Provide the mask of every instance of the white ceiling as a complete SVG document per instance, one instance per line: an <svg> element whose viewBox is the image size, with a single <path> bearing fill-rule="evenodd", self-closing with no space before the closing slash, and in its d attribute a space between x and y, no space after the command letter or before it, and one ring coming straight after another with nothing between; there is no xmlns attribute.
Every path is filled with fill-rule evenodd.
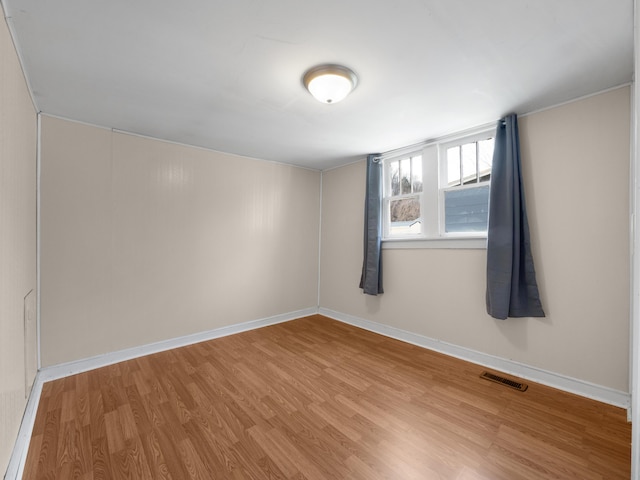
<svg viewBox="0 0 640 480"><path fill-rule="evenodd" d="M315 2L300 0L187 0L180 2L165 0L2 0L38 109L44 113L164 139L252 157L324 169L362 158L366 153L383 152L493 121L510 112L522 114L632 81L633 62L633 0L326 0ZM319 104L302 86L301 78L306 69L324 62L345 64L359 75L359 85L349 98L336 105Z"/></svg>

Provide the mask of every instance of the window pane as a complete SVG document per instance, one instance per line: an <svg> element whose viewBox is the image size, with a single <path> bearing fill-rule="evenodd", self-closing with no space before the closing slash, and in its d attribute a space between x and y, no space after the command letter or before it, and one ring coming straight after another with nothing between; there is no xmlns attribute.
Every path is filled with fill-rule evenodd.
<svg viewBox="0 0 640 480"><path fill-rule="evenodd" d="M393 161L389 163L390 172L391 186L391 195L396 196L400 194L399 169L399 161Z"/></svg>
<svg viewBox="0 0 640 480"><path fill-rule="evenodd" d="M420 218L420 204L418 196L396 200L392 200L390 203L390 217L392 223L399 222L412 222Z"/></svg>
<svg viewBox="0 0 640 480"><path fill-rule="evenodd" d="M477 180L476 148L476 143L475 142L471 143L468 143L461 146L462 156L463 184L471 183L475 183Z"/></svg>
<svg viewBox="0 0 640 480"><path fill-rule="evenodd" d="M479 158L478 157L479 179L481 181L486 181L490 179L490 174L492 165L494 146L494 138L489 138L491 139L483 140L478 142L478 146Z"/></svg>
<svg viewBox="0 0 640 480"><path fill-rule="evenodd" d="M454 189L445 191L445 231L448 233L460 233L487 232L488 221L489 185L474 188L460 189Z"/></svg>
<svg viewBox="0 0 640 480"><path fill-rule="evenodd" d="M410 158L400 160L400 178L401 194L411 194L411 162Z"/></svg>
<svg viewBox="0 0 640 480"><path fill-rule="evenodd" d="M460 167L460 148L461 147L458 146L447 149L447 170L448 186L454 186L460 184L460 176L461 172Z"/></svg>
<svg viewBox="0 0 640 480"><path fill-rule="evenodd" d="M419 197L411 197L390 201L390 217L389 234L394 235L417 234L421 233L420 208L420 204Z"/></svg>
<svg viewBox="0 0 640 480"><path fill-rule="evenodd" d="M422 182L423 184L422 175L422 156L417 156L411 158L412 164L412 191L415 193L422 192Z"/></svg>

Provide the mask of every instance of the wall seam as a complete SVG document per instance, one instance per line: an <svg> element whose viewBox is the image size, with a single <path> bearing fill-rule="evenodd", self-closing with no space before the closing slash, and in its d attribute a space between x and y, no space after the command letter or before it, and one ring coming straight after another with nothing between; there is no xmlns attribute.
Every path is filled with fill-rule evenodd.
<svg viewBox="0 0 640 480"><path fill-rule="evenodd" d="M320 308L321 292L321 272L322 250L322 229L323 195L323 173L321 170L320 175L319 205L319 217L318 240L318 265L317 288L317 307Z"/></svg>
<svg viewBox="0 0 640 480"><path fill-rule="evenodd" d="M41 146L42 136L42 116L38 112L37 117L36 159L36 328L37 350L37 368L39 371L42 365L41 356L41 158L42 150Z"/></svg>

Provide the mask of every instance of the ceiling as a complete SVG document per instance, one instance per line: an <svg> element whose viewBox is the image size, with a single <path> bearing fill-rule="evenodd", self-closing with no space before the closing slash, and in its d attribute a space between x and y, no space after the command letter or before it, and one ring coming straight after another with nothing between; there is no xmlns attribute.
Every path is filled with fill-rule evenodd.
<svg viewBox="0 0 640 480"><path fill-rule="evenodd" d="M232 0L133 0L1 0L38 110L48 114L214 150L323 170L357 160L369 153L386 151L488 123L512 112L523 114L632 81L633 67L633 0L367 0ZM300 79L307 69L321 63L340 63L356 71L360 81L355 91L340 104L319 104L304 88Z"/></svg>

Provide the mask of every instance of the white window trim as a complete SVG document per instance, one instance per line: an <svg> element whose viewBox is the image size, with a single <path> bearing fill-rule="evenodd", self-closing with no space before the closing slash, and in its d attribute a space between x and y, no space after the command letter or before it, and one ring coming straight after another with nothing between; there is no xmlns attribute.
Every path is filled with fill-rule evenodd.
<svg viewBox="0 0 640 480"><path fill-rule="evenodd" d="M474 249L486 249L487 240L486 236L482 236L474 237L467 236L463 237L449 237L427 238L423 237L417 238L396 238L386 239L382 241L382 248L385 249Z"/></svg>
<svg viewBox="0 0 640 480"><path fill-rule="evenodd" d="M456 187L439 187L446 184L446 172L443 166L444 159L443 152L453 145L481 140L495 133L495 123L445 137L419 145L402 148L381 156L383 162L404 158L422 153L423 170L423 191L421 195L421 211L420 220L424 229L421 234L398 236L390 236L388 231L389 225L385 219L383 227L382 249L421 249L428 248L451 249L486 249L487 237L486 233L444 233L444 203L443 199L444 191L454 188L476 188L489 182L482 182L478 184ZM388 201L385 196L382 207L385 218L387 218ZM384 174L384 182L387 183L386 170ZM424 221L433 217L436 221Z"/></svg>

